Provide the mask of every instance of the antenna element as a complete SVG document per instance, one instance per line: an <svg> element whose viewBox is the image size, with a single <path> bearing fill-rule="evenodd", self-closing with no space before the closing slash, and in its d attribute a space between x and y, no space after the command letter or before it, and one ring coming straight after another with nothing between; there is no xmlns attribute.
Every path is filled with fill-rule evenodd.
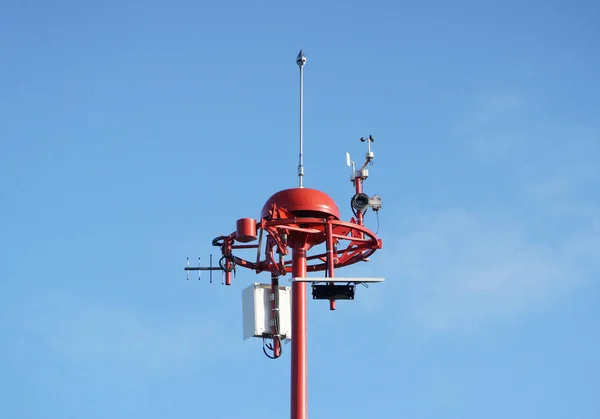
<svg viewBox="0 0 600 419"><path fill-rule="evenodd" d="M306 57L301 49L297 57L296 62L299 67L300 73L300 106L299 129L299 164L298 168L299 186L301 188L303 188L303 177L304 173L303 156L303 68L306 61Z"/></svg>

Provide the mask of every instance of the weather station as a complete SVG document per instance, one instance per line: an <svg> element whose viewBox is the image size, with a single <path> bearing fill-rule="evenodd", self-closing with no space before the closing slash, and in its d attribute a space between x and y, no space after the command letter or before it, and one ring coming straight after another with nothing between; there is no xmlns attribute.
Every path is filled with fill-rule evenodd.
<svg viewBox="0 0 600 419"><path fill-rule="evenodd" d="M211 254L209 266L190 266L189 259L184 271L198 271L198 280L202 271L209 271L211 283L213 270L221 272L223 285L230 286L238 268L252 269L256 273L270 273L270 283L252 283L242 291L243 319L243 338L257 337L263 340L263 351L269 358L278 359L282 354L282 343L291 343L291 384L290 415L291 419L306 419L308 414L307 382L307 289L310 284L313 300L327 300L331 311L336 309L336 300L354 300L357 285L384 281L384 278L356 278L335 276L336 270L359 262L368 262L371 255L382 248L382 242L373 231L364 226L364 214L372 209L377 215L383 204L377 195L369 196L363 190L365 180L369 177L368 166L373 164L374 154L371 149L374 141L372 136L359 138L367 147L365 160L359 170L346 152L346 163L351 169L350 179L355 190L350 203L354 216L348 221L341 220L339 209L333 199L321 191L304 187L303 120L303 75L306 58L301 49L296 60L300 73L300 95L298 187L282 190L272 195L263 206L259 219L241 218L236 221L235 230L230 234L216 237L211 243L220 249L221 257L215 266ZM280 285L280 277L288 277L291 286ZM307 277L312 272L323 272L325 276ZM240 256L240 252L251 252L252 257Z"/></svg>

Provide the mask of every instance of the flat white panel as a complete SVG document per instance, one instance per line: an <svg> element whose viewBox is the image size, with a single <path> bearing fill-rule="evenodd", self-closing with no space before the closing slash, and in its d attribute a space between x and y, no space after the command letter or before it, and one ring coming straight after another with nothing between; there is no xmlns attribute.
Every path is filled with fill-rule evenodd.
<svg viewBox="0 0 600 419"><path fill-rule="evenodd" d="M250 337L261 337L264 332L271 332L272 304L269 298L271 292L271 288L270 284L253 283L242 291L243 331L244 340ZM291 287L279 286L279 301L280 333L286 335L286 339L291 339Z"/></svg>
<svg viewBox="0 0 600 419"><path fill-rule="evenodd" d="M251 284L242 291L242 300L243 322L243 338L246 339L254 336L255 328L255 312L254 295L255 285L259 284Z"/></svg>
<svg viewBox="0 0 600 419"><path fill-rule="evenodd" d="M254 336L262 336L263 333L269 329L269 312L267 309L266 301L268 301L268 293L264 286L266 284L259 284L259 286L255 288L254 300L255 308L255 325Z"/></svg>
<svg viewBox="0 0 600 419"><path fill-rule="evenodd" d="M353 278L337 277L331 278L323 277L319 278L315 277L310 278L306 277L304 278L291 278L290 281L293 282L324 282L347 283L367 283L384 282L384 278Z"/></svg>
<svg viewBox="0 0 600 419"><path fill-rule="evenodd" d="M291 323L291 287L280 287L279 292L279 302L280 334L285 335L286 339L290 340L292 336Z"/></svg>

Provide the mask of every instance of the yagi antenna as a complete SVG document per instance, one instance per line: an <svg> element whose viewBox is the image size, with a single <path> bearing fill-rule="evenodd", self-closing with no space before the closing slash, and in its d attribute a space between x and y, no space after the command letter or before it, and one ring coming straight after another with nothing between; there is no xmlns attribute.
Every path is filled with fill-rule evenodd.
<svg viewBox="0 0 600 419"><path fill-rule="evenodd" d="M299 124L299 164L298 168L299 186L301 188L303 188L303 177L304 173L303 156L303 68L306 61L306 57L301 49L297 57L296 62L299 67L300 75L300 101Z"/></svg>

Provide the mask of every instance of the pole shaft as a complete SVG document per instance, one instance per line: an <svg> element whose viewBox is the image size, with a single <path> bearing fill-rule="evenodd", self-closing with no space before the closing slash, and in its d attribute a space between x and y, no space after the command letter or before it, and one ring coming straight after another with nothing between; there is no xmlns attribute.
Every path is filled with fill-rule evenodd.
<svg viewBox="0 0 600 419"><path fill-rule="evenodd" d="M292 338L291 343L292 347L291 362L291 419L307 419L308 402L307 397L307 351L306 328L306 284L302 282L292 282ZM306 244L293 246L292 271L292 278L300 278L306 276Z"/></svg>

